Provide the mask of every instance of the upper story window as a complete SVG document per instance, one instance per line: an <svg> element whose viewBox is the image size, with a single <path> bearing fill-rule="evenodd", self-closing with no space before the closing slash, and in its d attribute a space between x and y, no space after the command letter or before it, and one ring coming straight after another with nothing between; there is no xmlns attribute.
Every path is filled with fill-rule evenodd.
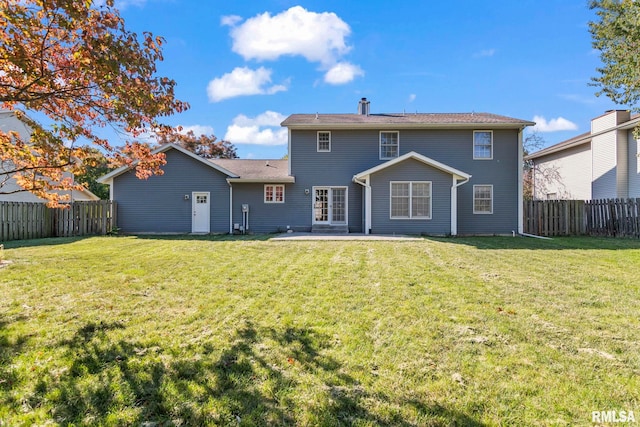
<svg viewBox="0 0 640 427"><path fill-rule="evenodd" d="M381 131L380 134L380 144L379 142L380 150L380 158L381 160L397 158L399 151L399 132L395 131Z"/></svg>
<svg viewBox="0 0 640 427"><path fill-rule="evenodd" d="M281 184L275 185L268 184L264 186L264 203L284 203L284 196L285 186Z"/></svg>
<svg viewBox="0 0 640 427"><path fill-rule="evenodd" d="M473 131L473 159L484 159L491 160L493 157L493 150L492 143L493 131Z"/></svg>
<svg viewBox="0 0 640 427"><path fill-rule="evenodd" d="M473 208L473 214L493 214L493 185L474 185L473 188L474 195Z"/></svg>
<svg viewBox="0 0 640 427"><path fill-rule="evenodd" d="M431 219L431 182L427 181L399 182L392 181L390 184L390 219Z"/></svg>
<svg viewBox="0 0 640 427"><path fill-rule="evenodd" d="M317 152L330 152L331 150L331 132L325 131L319 131L317 134Z"/></svg>

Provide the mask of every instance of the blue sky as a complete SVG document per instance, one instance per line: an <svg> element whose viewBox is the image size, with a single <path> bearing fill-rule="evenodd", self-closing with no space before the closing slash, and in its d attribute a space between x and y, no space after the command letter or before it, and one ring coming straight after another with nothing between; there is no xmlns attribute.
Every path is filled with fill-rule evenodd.
<svg viewBox="0 0 640 427"><path fill-rule="evenodd" d="M548 145L589 130L591 119L616 106L606 97L595 97L596 88L587 85L600 63L598 52L593 51L587 22L595 18L586 1L414 1L269 1L123 0L117 3L128 28L136 32L149 31L166 39L163 62L159 64L159 73L177 81L177 96L192 106L187 112L170 118L170 123L200 132L212 133L235 144L241 158L279 158L286 154L286 131L278 124L291 113L356 113L358 99L366 96L371 102L371 113L412 112L490 112L538 122L541 134Z"/></svg>

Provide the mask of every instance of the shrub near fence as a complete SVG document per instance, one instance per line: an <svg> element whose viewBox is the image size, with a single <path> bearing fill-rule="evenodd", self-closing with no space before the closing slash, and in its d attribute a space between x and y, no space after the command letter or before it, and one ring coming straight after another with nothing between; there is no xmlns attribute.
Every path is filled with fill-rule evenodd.
<svg viewBox="0 0 640 427"><path fill-rule="evenodd" d="M105 235L116 227L116 202L101 200L99 201L74 202L63 208L49 208L43 203L15 202L0 202L0 241L41 238L48 237L64 237L90 235Z"/></svg>
<svg viewBox="0 0 640 427"><path fill-rule="evenodd" d="M581 235L622 237L633 237L640 238L640 199L600 199L587 201L575 200L547 200L525 201L523 224L525 233L544 236Z"/></svg>

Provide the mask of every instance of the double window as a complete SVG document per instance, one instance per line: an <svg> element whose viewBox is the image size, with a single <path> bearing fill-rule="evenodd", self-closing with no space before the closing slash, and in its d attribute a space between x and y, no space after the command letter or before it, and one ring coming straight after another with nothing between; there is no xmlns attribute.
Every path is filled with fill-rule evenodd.
<svg viewBox="0 0 640 427"><path fill-rule="evenodd" d="M318 132L317 133L317 152L330 152L331 150L331 132L327 131L320 131Z"/></svg>
<svg viewBox="0 0 640 427"><path fill-rule="evenodd" d="M493 146L492 142L493 136L493 131L473 131L473 158L477 160L491 160L493 157Z"/></svg>
<svg viewBox="0 0 640 427"><path fill-rule="evenodd" d="M268 184L264 186L264 203L284 203L284 198L285 186L281 184L275 185Z"/></svg>
<svg viewBox="0 0 640 427"><path fill-rule="evenodd" d="M473 214L493 214L493 185L474 185L473 188L474 197L473 204Z"/></svg>
<svg viewBox="0 0 640 427"><path fill-rule="evenodd" d="M390 219L431 219L431 182L427 181L419 181L397 182L392 181L390 184Z"/></svg>
<svg viewBox="0 0 640 427"><path fill-rule="evenodd" d="M380 131L379 152L379 158L382 160L397 158L399 154L399 132L395 131Z"/></svg>

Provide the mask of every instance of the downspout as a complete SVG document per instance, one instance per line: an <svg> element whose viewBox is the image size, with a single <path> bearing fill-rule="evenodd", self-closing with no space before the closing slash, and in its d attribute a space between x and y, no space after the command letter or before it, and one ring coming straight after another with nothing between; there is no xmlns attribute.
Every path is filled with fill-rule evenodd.
<svg viewBox="0 0 640 427"><path fill-rule="evenodd" d="M362 185L365 189L365 215L364 234L366 235L370 234L371 222L371 187L369 183L369 177L363 181L355 176L353 178L353 182Z"/></svg>
<svg viewBox="0 0 640 427"><path fill-rule="evenodd" d="M457 233L457 188L462 185L466 184L470 180L471 176L458 183L456 177L457 176L453 175L453 184L451 188L451 235L456 237Z"/></svg>
<svg viewBox="0 0 640 427"><path fill-rule="evenodd" d="M291 130L292 129L288 128L288 150L287 155L288 171L288 175L291 176L292 176L291 164Z"/></svg>
<svg viewBox="0 0 640 427"><path fill-rule="evenodd" d="M227 180L229 187L229 234L232 235L233 233L233 204L232 183Z"/></svg>
<svg viewBox="0 0 640 427"><path fill-rule="evenodd" d="M523 128L521 128L518 133L518 198L517 196L518 204L518 234L523 234L523 168L524 167L523 160Z"/></svg>

